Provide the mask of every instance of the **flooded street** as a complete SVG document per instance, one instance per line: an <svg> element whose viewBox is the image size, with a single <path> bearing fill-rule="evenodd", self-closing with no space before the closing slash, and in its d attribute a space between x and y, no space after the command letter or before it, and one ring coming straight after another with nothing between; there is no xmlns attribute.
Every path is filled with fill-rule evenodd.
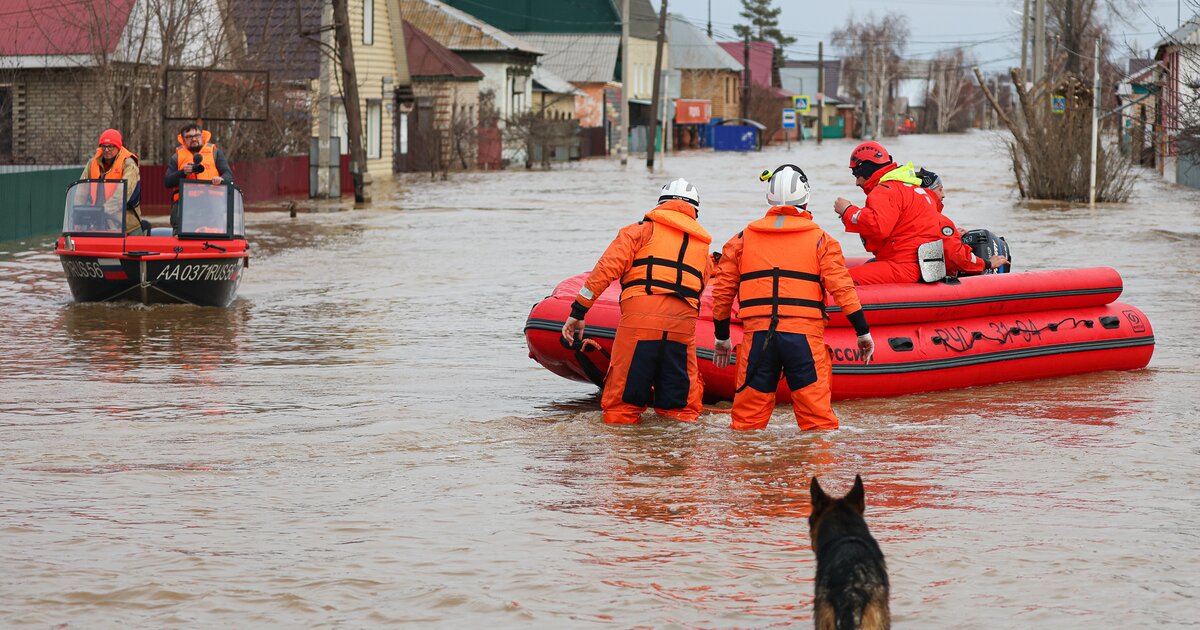
<svg viewBox="0 0 1200 630"><path fill-rule="evenodd" d="M945 179L947 212L961 227L987 227L1008 239L1017 271L1111 265L1125 280L1121 299L1145 311L1158 341L1148 369L835 404L842 430L802 434L784 407L764 432L735 435L725 414L707 413L693 426L648 416L639 427L603 426L595 387L558 378L528 358L522 329L530 308L562 279L589 269L617 231L653 206L660 185L682 175L698 185L702 223L720 243L767 209L757 173L787 161L804 167L813 183L813 215L854 256L863 254L856 236L842 233L831 205L838 195L862 201L846 166L853 140L773 148L759 154L669 153L660 172L647 175L642 160L573 162L548 172L467 173L442 181L407 179L403 193L378 192L371 210L321 214L262 213L246 218L253 259L231 308L73 304L50 238L0 244L0 479L0 625L7 627L370 627L405 623L424 627L675 628L810 626L814 568L807 527L809 477L817 474L831 494L843 494L859 472L867 485L867 519L887 558L897 628L1079 628L1182 627L1200 623L1200 475L1200 334L1194 329L1200 284L1200 192L1172 186L1143 170L1129 203L1089 207L1018 203L1006 155L995 136L977 133L959 136L909 136L884 143L898 159L937 170Z"/></svg>

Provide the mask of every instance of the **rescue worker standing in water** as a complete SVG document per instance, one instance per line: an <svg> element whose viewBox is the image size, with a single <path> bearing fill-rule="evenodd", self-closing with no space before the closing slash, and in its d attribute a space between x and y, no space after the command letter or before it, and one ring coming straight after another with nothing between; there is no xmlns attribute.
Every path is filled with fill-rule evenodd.
<svg viewBox="0 0 1200 630"><path fill-rule="evenodd" d="M764 217L753 222L724 245L713 279L714 363L719 369L729 365L731 356L730 321L734 297L738 298L743 335L737 354L737 373L731 425L734 430L765 429L774 410L781 374L788 387L797 424L804 430L838 428L838 421L831 407L832 367L829 348L824 342L826 289L831 294L855 329L860 357L868 364L874 352L874 343L839 243L812 220L806 208L809 198L809 183L801 168L785 164L770 174L767 201L773 205Z"/></svg>
<svg viewBox="0 0 1200 630"><path fill-rule="evenodd" d="M119 181L125 180L125 199L115 199L111 197L119 187L115 184L93 184L90 189L92 193L92 203L99 203L102 197L111 217L120 217L122 209L115 206L122 205L124 212L124 229L129 236L136 236L144 233L140 212L140 165L138 156L124 146L122 135L116 129L107 129L101 133L95 155L86 164L79 179L99 179ZM105 189L101 195L100 187Z"/></svg>
<svg viewBox="0 0 1200 630"><path fill-rule="evenodd" d="M940 243L941 235L939 214L931 194L920 186L921 180L915 175L911 162L903 167L896 164L883 146L875 142L861 143L852 153L850 167L856 183L867 195L864 205L860 207L841 197L835 200L834 207L847 232L860 234L868 252L874 255L874 260L850 269L851 276L858 285L920 282L923 276L917 249L930 243ZM939 274L935 272L926 277L927 282L939 281L944 276L944 267Z"/></svg>
<svg viewBox="0 0 1200 630"><path fill-rule="evenodd" d="M222 151L211 142L211 132L202 129L199 124L189 123L182 128L177 138L179 142L174 155L167 162L167 169L164 178L164 187L174 190L171 212L171 224L175 231L180 230L179 203L179 188L181 179L208 181L214 184L233 183L233 174Z"/></svg>
<svg viewBox="0 0 1200 630"><path fill-rule="evenodd" d="M572 344L582 339L587 311L614 280L621 279L620 316L601 400L605 424L635 424L647 407L653 406L659 414L684 422L695 422L702 409L702 386L697 365L695 333L701 294L713 269L708 247L713 239L697 221L699 201L697 189L681 177L663 187L657 205L639 222L622 228L596 264L573 303L571 313L562 330L563 337Z"/></svg>

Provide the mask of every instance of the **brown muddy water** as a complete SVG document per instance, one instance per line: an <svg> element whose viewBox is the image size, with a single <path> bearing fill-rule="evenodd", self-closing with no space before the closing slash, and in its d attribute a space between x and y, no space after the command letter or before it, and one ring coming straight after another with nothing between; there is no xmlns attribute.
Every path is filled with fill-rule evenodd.
<svg viewBox="0 0 1200 630"><path fill-rule="evenodd" d="M308 215L254 214L248 221L255 257L231 309L73 304L49 237L0 245L0 625L7 627L335 627L760 628L810 625L814 564L806 524L810 475L840 494L860 472L868 490L868 520L888 559L897 628L1083 628L1180 627L1200 624L1200 462L1197 296L1200 291L1200 192L1170 186L1144 171L1129 203L1095 208L1017 203L1006 160L992 135L914 136L888 142L895 156L937 169L946 179L948 212L963 227L987 227L1009 238L1018 270L1107 265L1122 272L1126 300L1146 311L1159 344L1149 369L837 404L841 431L801 434L784 408L763 433L734 434L724 414L706 414L692 427L648 416L641 427L604 427L593 386L559 379L528 359L522 329L529 308L563 278L588 269L619 227L640 218L667 179L688 176L702 192L701 220L720 242L766 209L758 171L792 161L809 171L817 220L837 235L833 198L862 199L846 169L849 140L749 155L701 153L667 156L664 170L649 176L640 162L588 161L541 172L471 173L433 182L417 177L367 210ZM856 238L845 237L847 255L862 254Z"/></svg>

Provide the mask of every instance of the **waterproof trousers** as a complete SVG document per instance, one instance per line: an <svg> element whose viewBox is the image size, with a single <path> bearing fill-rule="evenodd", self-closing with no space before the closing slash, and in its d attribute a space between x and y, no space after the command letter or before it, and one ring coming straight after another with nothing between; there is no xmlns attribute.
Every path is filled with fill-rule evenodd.
<svg viewBox="0 0 1200 630"><path fill-rule="evenodd" d="M868 285L890 283L916 283L921 281L920 268L915 261L904 262L873 261L850 268L849 272L855 285Z"/></svg>
<svg viewBox="0 0 1200 630"><path fill-rule="evenodd" d="M737 386L732 409L732 428L736 430L758 430L767 426L776 404L776 393L782 376L787 387L798 426L803 430L837 429L838 421L831 408L831 389L832 367L828 349L821 335L807 335L798 333L757 331L745 334L737 351Z"/></svg>
<svg viewBox="0 0 1200 630"><path fill-rule="evenodd" d="M608 424L633 424L638 422L643 411L652 405L659 414L686 422L695 422L702 409L703 387L697 364L695 335L644 328L617 326L610 362L601 401L604 422Z"/></svg>

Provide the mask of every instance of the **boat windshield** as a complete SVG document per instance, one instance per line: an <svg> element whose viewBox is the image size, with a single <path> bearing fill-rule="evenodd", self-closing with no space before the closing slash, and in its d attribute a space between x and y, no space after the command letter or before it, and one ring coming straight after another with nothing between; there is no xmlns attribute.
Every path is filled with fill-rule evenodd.
<svg viewBox="0 0 1200 630"><path fill-rule="evenodd" d="M179 210L180 224L179 237L208 238L221 237L228 238L244 238L244 208L241 190L231 184L213 184L208 181L181 181Z"/></svg>
<svg viewBox="0 0 1200 630"><path fill-rule="evenodd" d="M125 180L79 180L69 187L66 194L63 230L63 234L99 236L124 236L126 231L124 225L126 214L124 210L126 184Z"/></svg>

